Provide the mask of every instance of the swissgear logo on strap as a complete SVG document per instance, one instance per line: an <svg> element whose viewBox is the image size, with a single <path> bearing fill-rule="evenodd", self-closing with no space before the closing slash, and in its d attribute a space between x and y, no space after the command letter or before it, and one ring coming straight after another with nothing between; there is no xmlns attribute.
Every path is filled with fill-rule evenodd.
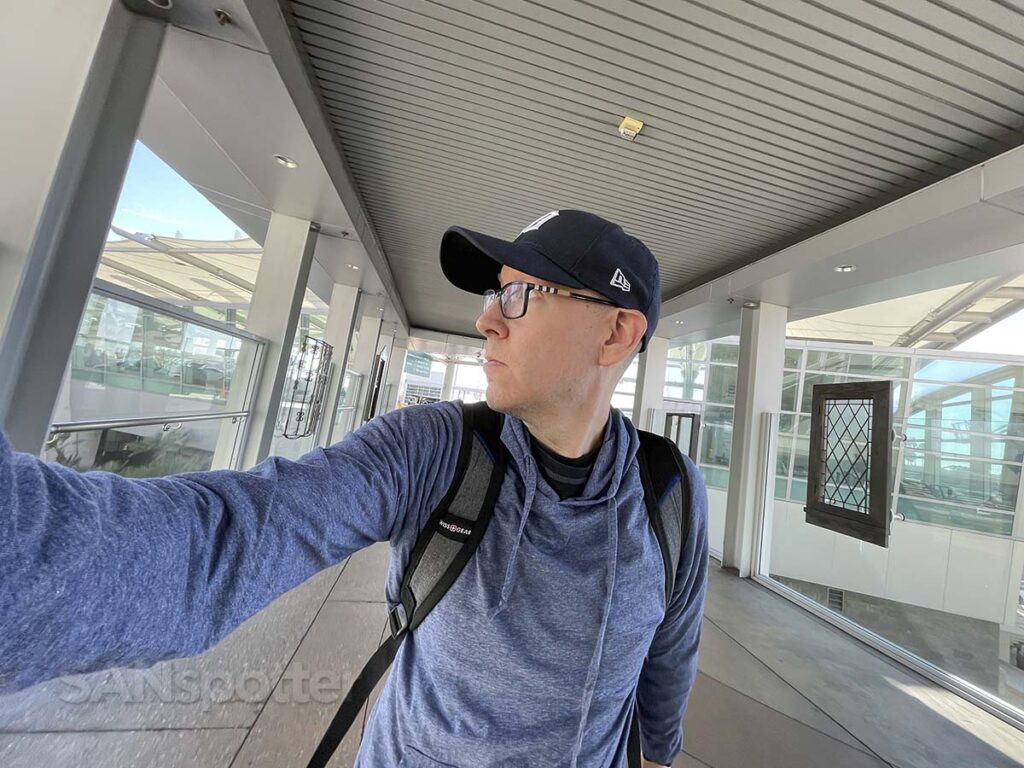
<svg viewBox="0 0 1024 768"><path fill-rule="evenodd" d="M558 216L560 212L558 211L552 211L542 216L523 229L519 234L519 236L531 231L537 230L548 221Z"/></svg>
<svg viewBox="0 0 1024 768"><path fill-rule="evenodd" d="M473 532L472 528L473 522L454 515L449 514L441 518L438 522L438 533L456 541L463 542L469 539Z"/></svg>
<svg viewBox="0 0 1024 768"><path fill-rule="evenodd" d="M618 288L625 292L629 292L631 289L631 284L626 278L621 269L617 268L614 273L611 279L610 284L614 287Z"/></svg>

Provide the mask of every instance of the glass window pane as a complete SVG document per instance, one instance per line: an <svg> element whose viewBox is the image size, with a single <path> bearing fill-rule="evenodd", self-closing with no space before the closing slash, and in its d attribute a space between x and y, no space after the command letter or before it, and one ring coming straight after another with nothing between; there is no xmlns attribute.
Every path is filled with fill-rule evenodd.
<svg viewBox="0 0 1024 768"><path fill-rule="evenodd" d="M811 370L820 371L825 371L844 372L848 369L849 358L848 354L840 352L809 350L807 358L807 368Z"/></svg>
<svg viewBox="0 0 1024 768"><path fill-rule="evenodd" d="M738 363L739 347L737 344L732 344L717 342L711 345L711 362L734 363Z"/></svg>
<svg viewBox="0 0 1024 768"><path fill-rule="evenodd" d="M799 381L801 374L798 372L785 372L783 379L783 386L781 404L781 411L795 411Z"/></svg>
<svg viewBox="0 0 1024 768"><path fill-rule="evenodd" d="M1015 508L1020 479L1020 465L987 462L966 456L962 459L916 450L905 450L900 488L899 493L925 499L939 499L945 502L962 504L1012 512Z"/></svg>
<svg viewBox="0 0 1024 768"><path fill-rule="evenodd" d="M809 350L807 358L807 368L811 370L838 373L846 373L883 378L906 378L909 370L909 357L841 352L837 351Z"/></svg>
<svg viewBox="0 0 1024 768"><path fill-rule="evenodd" d="M77 334L66 378L57 405L55 421L99 420L228 410L228 399L240 353L245 349L250 362L256 345L221 332L165 315L152 309L94 293L90 297ZM247 363L244 376L248 377L250 367Z"/></svg>
<svg viewBox="0 0 1024 768"><path fill-rule="evenodd" d="M910 416L906 425L983 433L1012 434L1014 430L1021 431L1024 423L1024 393L984 388L965 388L957 386L915 382L911 391Z"/></svg>
<svg viewBox="0 0 1024 768"><path fill-rule="evenodd" d="M995 361L941 360L920 360L913 379L955 384L959 383L989 385L1001 384L1005 386L1005 380L1013 380L1013 387L1024 388L1024 366L1017 364L1009 364Z"/></svg>
<svg viewBox="0 0 1024 768"><path fill-rule="evenodd" d="M706 487L722 489L728 489L729 470L719 467L702 465L699 467L705 479Z"/></svg>
<svg viewBox="0 0 1024 768"><path fill-rule="evenodd" d="M732 426L705 425L702 430L700 452L700 463L724 467L729 466L731 454Z"/></svg>
<svg viewBox="0 0 1024 768"><path fill-rule="evenodd" d="M735 401L737 378L737 368L718 365L710 365L707 399L710 402L732 405Z"/></svg>
<svg viewBox="0 0 1024 768"><path fill-rule="evenodd" d="M907 519L1004 536L1011 536L1013 525L1013 515L999 510L985 509L931 500L901 496L897 503L897 512Z"/></svg>
<svg viewBox="0 0 1024 768"><path fill-rule="evenodd" d="M800 412L806 414L810 414L812 405L813 387L820 384L842 383L847 381L847 377L834 375L822 374L807 374L804 381L803 394Z"/></svg>
<svg viewBox="0 0 1024 768"><path fill-rule="evenodd" d="M776 474L787 477L789 476L792 468L794 438L790 435L780 434L778 438L776 453Z"/></svg>
<svg viewBox="0 0 1024 768"><path fill-rule="evenodd" d="M791 484L790 497L791 500L799 502L806 502L807 496L807 482L794 479Z"/></svg>
<svg viewBox="0 0 1024 768"><path fill-rule="evenodd" d="M785 348L784 368L799 369L801 366L802 355L804 350L793 348Z"/></svg>
<svg viewBox="0 0 1024 768"><path fill-rule="evenodd" d="M798 437L794 442L793 469L793 477L805 479L808 477L809 455L809 439Z"/></svg>
<svg viewBox="0 0 1024 768"><path fill-rule="evenodd" d="M723 425L732 426L734 419L734 409L730 407L718 406L706 406L704 410L703 419L705 424Z"/></svg>

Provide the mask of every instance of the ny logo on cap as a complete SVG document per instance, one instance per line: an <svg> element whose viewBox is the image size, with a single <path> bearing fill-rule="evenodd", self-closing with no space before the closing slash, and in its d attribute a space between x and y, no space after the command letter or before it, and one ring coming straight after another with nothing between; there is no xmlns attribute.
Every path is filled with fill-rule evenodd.
<svg viewBox="0 0 1024 768"><path fill-rule="evenodd" d="M617 268L614 273L611 279L610 284L614 287L618 288L625 292L629 292L631 288L631 285L621 270L622 269Z"/></svg>
<svg viewBox="0 0 1024 768"><path fill-rule="evenodd" d="M542 216L529 225L520 232L519 236L531 231L537 230L546 222L559 215L559 211L552 211Z"/></svg>

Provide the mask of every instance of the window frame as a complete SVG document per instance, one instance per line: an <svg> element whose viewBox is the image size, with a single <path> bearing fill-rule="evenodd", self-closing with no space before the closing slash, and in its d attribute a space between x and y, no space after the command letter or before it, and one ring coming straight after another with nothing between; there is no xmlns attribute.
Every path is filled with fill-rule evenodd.
<svg viewBox="0 0 1024 768"><path fill-rule="evenodd" d="M805 518L807 523L883 547L888 547L890 533L892 498L891 472L893 449L893 417L892 408L894 385L892 381L876 380L814 385L812 391L811 422ZM825 437L824 430L826 403L844 400L871 400L870 453L871 458L868 481L868 506L866 514L826 503L823 498Z"/></svg>

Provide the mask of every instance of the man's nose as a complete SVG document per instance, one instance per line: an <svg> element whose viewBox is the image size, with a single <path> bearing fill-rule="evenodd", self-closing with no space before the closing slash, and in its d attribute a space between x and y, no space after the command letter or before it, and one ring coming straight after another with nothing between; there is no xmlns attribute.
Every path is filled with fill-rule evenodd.
<svg viewBox="0 0 1024 768"><path fill-rule="evenodd" d="M488 306L484 310L477 319L475 324L479 333L485 337L496 337L500 338L506 336L508 329L507 322L501 313L499 300L495 300Z"/></svg>

